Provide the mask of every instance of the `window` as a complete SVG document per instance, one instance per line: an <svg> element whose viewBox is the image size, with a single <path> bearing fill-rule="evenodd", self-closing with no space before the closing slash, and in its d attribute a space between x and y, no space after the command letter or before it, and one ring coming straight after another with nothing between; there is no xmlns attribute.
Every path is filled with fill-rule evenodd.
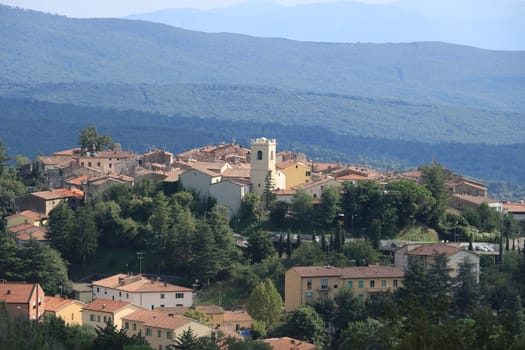
<svg viewBox="0 0 525 350"><path fill-rule="evenodd" d="M109 163L109 168L112 168L112 163Z"/></svg>
<svg viewBox="0 0 525 350"><path fill-rule="evenodd" d="M160 299L164 299L165 298L165 294L161 293L160 295Z"/></svg>
<svg viewBox="0 0 525 350"><path fill-rule="evenodd" d="M358 288L364 288L364 284L363 280L359 280L358 283Z"/></svg>
<svg viewBox="0 0 525 350"><path fill-rule="evenodd" d="M88 162L88 167L91 167L92 165L92 163L90 162Z"/></svg>
<svg viewBox="0 0 525 350"><path fill-rule="evenodd" d="M328 287L328 279L321 279L321 289L327 289Z"/></svg>
<svg viewBox="0 0 525 350"><path fill-rule="evenodd" d="M310 177L311 176L311 172L310 171L306 171L306 175L305 173L306 177Z"/></svg>
<svg viewBox="0 0 525 350"><path fill-rule="evenodd" d="M178 299L184 298L184 293L175 293L175 298Z"/></svg>
<svg viewBox="0 0 525 350"><path fill-rule="evenodd" d="M107 290L105 288L104 293L105 294L107 294Z"/></svg>
<svg viewBox="0 0 525 350"><path fill-rule="evenodd" d="M381 282L381 286L384 288L387 287L387 281L386 280L382 280Z"/></svg>
<svg viewBox="0 0 525 350"><path fill-rule="evenodd" d="M97 289L97 293L101 292L100 291L98 286Z"/></svg>
<svg viewBox="0 0 525 350"><path fill-rule="evenodd" d="M81 162L81 166L84 167L85 163L83 162Z"/></svg>
<svg viewBox="0 0 525 350"><path fill-rule="evenodd" d="M398 280L393 280L393 287L396 287L397 289L398 285Z"/></svg>
<svg viewBox="0 0 525 350"><path fill-rule="evenodd" d="M262 160L263 154L263 152L259 150L257 153L257 160Z"/></svg>
<svg viewBox="0 0 525 350"><path fill-rule="evenodd" d="M104 324L107 320L107 318L105 315L103 318L103 319Z"/></svg>
<svg viewBox="0 0 525 350"><path fill-rule="evenodd" d="M90 321L94 322L95 320L95 315L94 314L90 314Z"/></svg>
<svg viewBox="0 0 525 350"><path fill-rule="evenodd" d="M71 313L71 320L74 320L74 313Z"/></svg>
<svg viewBox="0 0 525 350"><path fill-rule="evenodd" d="M101 319L100 315L97 315L97 322L101 322Z"/></svg>
<svg viewBox="0 0 525 350"><path fill-rule="evenodd" d="M309 298L307 299L312 298L312 294L313 296L312 292L306 292L306 298Z"/></svg>
<svg viewBox="0 0 525 350"><path fill-rule="evenodd" d="M136 330L136 323L133 323L133 330Z"/></svg>
<svg viewBox="0 0 525 350"><path fill-rule="evenodd" d="M97 162L97 166L100 167L101 165L101 163L99 162Z"/></svg>
<svg viewBox="0 0 525 350"><path fill-rule="evenodd" d="M127 292L126 294L126 298L129 298L129 294Z"/></svg>
<svg viewBox="0 0 525 350"><path fill-rule="evenodd" d="M173 338L173 334L172 331L167 331L166 334L166 338L171 340Z"/></svg>
<svg viewBox="0 0 525 350"><path fill-rule="evenodd" d="M270 160L273 160L274 158L274 153L272 150L270 153Z"/></svg>
<svg viewBox="0 0 525 350"><path fill-rule="evenodd" d="M166 306L163 304L161 304L160 307L163 308Z"/></svg>
<svg viewBox="0 0 525 350"><path fill-rule="evenodd" d="M129 323L127 322L124 323L124 328L127 329L129 329Z"/></svg>
<svg viewBox="0 0 525 350"><path fill-rule="evenodd" d="M375 280L371 280L370 283L370 288L375 288Z"/></svg>
<svg viewBox="0 0 525 350"><path fill-rule="evenodd" d="M123 296L122 295L122 292L120 290L119 292L119 297Z"/></svg>
<svg viewBox="0 0 525 350"><path fill-rule="evenodd" d="M312 280L310 279L308 280L307 281L307 290L311 290L312 288Z"/></svg>
<svg viewBox="0 0 525 350"><path fill-rule="evenodd" d="M338 288L338 284L334 284L333 288L336 289Z"/></svg>
<svg viewBox="0 0 525 350"><path fill-rule="evenodd" d="M155 306L154 308L154 305L151 305L151 310L154 310Z"/></svg>
<svg viewBox="0 0 525 350"><path fill-rule="evenodd" d="M161 337L162 333L161 335L162 331L160 330L158 330L157 333L157 337L160 338L161 338Z"/></svg>
<svg viewBox="0 0 525 350"><path fill-rule="evenodd" d="M347 283L349 289L353 289L353 281L348 281L348 285Z"/></svg>
<svg viewBox="0 0 525 350"><path fill-rule="evenodd" d="M151 336L152 332L151 328L146 328L146 336Z"/></svg>

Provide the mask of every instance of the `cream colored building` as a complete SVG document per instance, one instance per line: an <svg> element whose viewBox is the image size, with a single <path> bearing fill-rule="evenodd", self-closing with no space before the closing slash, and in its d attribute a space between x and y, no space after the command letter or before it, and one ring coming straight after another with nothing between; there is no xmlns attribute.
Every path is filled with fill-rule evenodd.
<svg viewBox="0 0 525 350"><path fill-rule="evenodd" d="M471 270L475 276L477 282L479 282L479 275L480 271L479 266L479 257L476 253L469 251L443 243L417 243L415 244L408 244L397 249L394 253L394 263L396 267L404 271L406 271L411 262L416 262L420 264L425 268L428 269L434 264L435 256L437 254L445 254L448 260L447 265L451 270L450 275L455 278L458 274L460 265L466 261L472 265Z"/></svg>
<svg viewBox="0 0 525 350"><path fill-rule="evenodd" d="M375 292L381 292L392 291L401 286L404 274L402 270L393 267L374 265L376 266L356 267L343 267L343 268L328 266L302 266L294 267L288 270L285 275L285 310L288 312L292 311L301 305L319 298L328 298L333 299L337 293L342 288L348 288L352 290L357 297L364 298Z"/></svg>
<svg viewBox="0 0 525 350"><path fill-rule="evenodd" d="M125 274L117 274L104 279L92 282L93 293L93 297L114 300L119 300L127 302L152 310L159 307L191 306L193 303L193 293L192 289L167 283L162 281L147 278L141 275L129 276Z"/></svg>
<svg viewBox="0 0 525 350"><path fill-rule="evenodd" d="M145 337L149 344L153 349L166 350L172 345L174 340L190 328L197 337L211 336L211 328L192 319L176 315L147 310L142 309L128 314L122 318L122 327L126 330L128 335L133 335L140 334Z"/></svg>
<svg viewBox="0 0 525 350"><path fill-rule="evenodd" d="M104 328L108 322L114 325L119 329L122 328L122 317L123 317L135 311L142 309L138 306L132 304L128 302L108 300L104 299L94 299L91 303L84 306L82 310L82 323L85 325Z"/></svg>
<svg viewBox="0 0 525 350"><path fill-rule="evenodd" d="M44 299L45 303L44 310L45 315L51 315L55 317L63 319L67 326L76 325L82 325L82 309L86 304L74 299L68 299L60 297L56 297L46 296Z"/></svg>
<svg viewBox="0 0 525 350"><path fill-rule="evenodd" d="M275 188L283 188L286 186L286 182L282 183L277 183L276 154L276 139L268 139L264 137L252 139L250 145L250 179L252 186L252 192L263 195L267 179L269 177L273 183ZM278 182L283 182L280 178ZM283 178L285 180L284 175Z"/></svg>
<svg viewBox="0 0 525 350"><path fill-rule="evenodd" d="M295 186L310 182L312 177L311 168L305 163L293 160L287 160L289 161L280 162L276 164L277 169L281 171L285 175L286 183L284 189L289 189Z"/></svg>

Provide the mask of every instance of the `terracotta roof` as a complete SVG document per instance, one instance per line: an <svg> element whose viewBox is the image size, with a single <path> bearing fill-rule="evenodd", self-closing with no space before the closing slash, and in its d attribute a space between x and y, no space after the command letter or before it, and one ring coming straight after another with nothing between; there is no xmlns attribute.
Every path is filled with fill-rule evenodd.
<svg viewBox="0 0 525 350"><path fill-rule="evenodd" d="M37 220L48 219L48 216L44 214L31 210L24 210L24 211L16 213L6 217L4 218L7 220L20 216L26 217L33 220Z"/></svg>
<svg viewBox="0 0 525 350"><path fill-rule="evenodd" d="M66 183L74 185L80 185L85 184L90 177L86 175L85 176L81 176L69 179L65 181Z"/></svg>
<svg viewBox="0 0 525 350"><path fill-rule="evenodd" d="M139 309L121 318L125 320L143 323L146 327L147 326L172 330L175 330L191 322L195 322L197 321L188 318L176 315L172 316L162 313L148 310L144 309Z"/></svg>
<svg viewBox="0 0 525 350"><path fill-rule="evenodd" d="M287 160L285 161L279 162L276 164L276 168L281 169L285 169L291 166L296 165L306 166L307 168L307 165L302 162L294 160Z"/></svg>
<svg viewBox="0 0 525 350"><path fill-rule="evenodd" d="M43 164L48 166L53 165L57 166L60 165L68 164L71 162L71 158L67 158L55 156L40 156L39 158L38 156L38 161Z"/></svg>
<svg viewBox="0 0 525 350"><path fill-rule="evenodd" d="M313 350L318 349L316 345L303 341L292 338L286 337L276 338L263 339L263 342L267 343L271 345L273 350Z"/></svg>
<svg viewBox="0 0 525 350"><path fill-rule="evenodd" d="M355 174L347 174L349 175L339 176L338 175L337 180L350 181L352 180L357 181L362 180L366 180L370 179L366 176Z"/></svg>
<svg viewBox="0 0 525 350"><path fill-rule="evenodd" d="M37 284L34 284L22 282L7 282L5 283L0 283L0 301L4 301L7 303L25 303L29 302L31 296Z"/></svg>
<svg viewBox="0 0 525 350"><path fill-rule="evenodd" d="M445 244L439 243L434 244L425 244L408 252L407 255L414 256L432 256L436 254L445 254L448 256L452 255L458 252L463 251L459 248L455 247Z"/></svg>
<svg viewBox="0 0 525 350"><path fill-rule="evenodd" d="M227 322L246 322L244 321L252 322L253 320L251 316L245 311L224 311L224 321Z"/></svg>
<svg viewBox="0 0 525 350"><path fill-rule="evenodd" d="M112 313L116 312L128 306L134 306L130 303L121 301L105 299L94 299L91 303L84 306L83 310L101 311L105 312Z"/></svg>
<svg viewBox="0 0 525 350"><path fill-rule="evenodd" d="M387 266L371 265L373 266L351 267L345 267L341 268L328 266L302 266L291 268L296 271L299 276L304 277L330 277L353 278L369 278L392 277L403 277L403 272L396 268Z"/></svg>
<svg viewBox="0 0 525 350"><path fill-rule="evenodd" d="M221 174L214 171L210 170L206 168L201 167L197 165L198 166L191 166L193 167L189 169L184 172L185 173L193 171L198 171L211 177L220 177L221 175Z"/></svg>
<svg viewBox="0 0 525 350"><path fill-rule="evenodd" d="M45 296L44 301L44 307L45 311L56 312L60 311L61 310L65 307L72 304L77 303L81 303L79 304L85 305L85 304L79 301L74 299L70 299L59 297Z"/></svg>
<svg viewBox="0 0 525 350"><path fill-rule="evenodd" d="M45 200L50 200L67 198L74 197L76 198L83 199L83 192L79 190L75 189L55 189L53 190L47 191L43 191L31 193L31 195L41 198Z"/></svg>
<svg viewBox="0 0 525 350"><path fill-rule="evenodd" d="M16 239L19 240L26 241L31 239L32 238L38 241L46 241L48 240L46 236L47 234L47 228L41 227L33 226L33 228L28 229L16 234Z"/></svg>
<svg viewBox="0 0 525 350"><path fill-rule="evenodd" d="M250 169L248 168L234 168L232 169L227 169L223 172L223 176L227 178L249 178L250 176Z"/></svg>
<svg viewBox="0 0 525 350"><path fill-rule="evenodd" d="M93 285L129 292L191 292L192 289L159 281L148 279L140 275L133 276L129 276L125 274L118 274L104 279L92 282Z"/></svg>
<svg viewBox="0 0 525 350"><path fill-rule="evenodd" d="M33 224L26 223L22 223L24 224L20 224L12 226L8 228L8 231L15 234L20 233L27 230L31 229L35 227L35 228L38 227L33 225Z"/></svg>
<svg viewBox="0 0 525 350"><path fill-rule="evenodd" d="M280 189L273 191L273 193L278 196L283 195L281 196L290 195L294 195L296 194L296 190L292 189Z"/></svg>
<svg viewBox="0 0 525 350"><path fill-rule="evenodd" d="M333 183L334 185L338 185L338 184L335 179L331 178L325 178L320 180L312 182L307 182L296 186L293 188L298 188L307 189L323 185L329 183Z"/></svg>
<svg viewBox="0 0 525 350"><path fill-rule="evenodd" d="M523 203L504 203L503 205L503 209L508 212L511 213L525 213L525 204Z"/></svg>
<svg viewBox="0 0 525 350"><path fill-rule="evenodd" d="M65 155L71 156L75 154L76 153L78 153L82 150L79 148L72 148L74 149L70 149L54 152L53 155L56 156L67 156Z"/></svg>

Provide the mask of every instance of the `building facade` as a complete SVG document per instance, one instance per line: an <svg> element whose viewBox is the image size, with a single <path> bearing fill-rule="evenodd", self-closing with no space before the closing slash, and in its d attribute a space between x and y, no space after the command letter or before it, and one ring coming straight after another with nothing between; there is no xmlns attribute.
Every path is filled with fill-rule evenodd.
<svg viewBox="0 0 525 350"><path fill-rule="evenodd" d="M312 266L302 266L294 267L288 270L285 275L285 310L289 312L294 310L301 305L319 298L328 298L333 299L339 290L343 288L351 289L358 298L365 298L373 293L380 292L392 291L401 286L404 274L402 270L394 267L378 266L352 267Z"/></svg>

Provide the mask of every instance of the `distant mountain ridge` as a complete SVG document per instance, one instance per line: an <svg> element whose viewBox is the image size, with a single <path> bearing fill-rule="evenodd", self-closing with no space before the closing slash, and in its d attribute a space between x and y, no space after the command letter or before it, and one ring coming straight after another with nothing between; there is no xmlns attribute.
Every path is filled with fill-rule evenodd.
<svg viewBox="0 0 525 350"><path fill-rule="evenodd" d="M525 30L525 3L497 0L467 0L457 1L443 0L433 7L423 5L421 1L400 0L392 3L378 4L368 4L350 1L342 2L314 3L286 7L271 2L249 1L231 7L207 10L185 9L166 9L148 13L129 15L125 19L138 19L167 24L186 29L214 33L236 33L262 37L286 38L294 40L353 43L358 42L375 43L427 41L441 41L489 49L506 50L525 50L525 38L521 35Z"/></svg>
<svg viewBox="0 0 525 350"><path fill-rule="evenodd" d="M525 80L525 52L491 51L442 43L380 44L341 44L297 42L281 39L263 39L231 34L206 34L140 21L105 19L74 19L0 6L0 22L2 26L0 44L5 53L0 58L0 83L19 83L28 84L74 82L169 84L190 83L211 83L270 86L282 89L398 99L428 103L463 105L479 108L518 111L524 110Z"/></svg>

